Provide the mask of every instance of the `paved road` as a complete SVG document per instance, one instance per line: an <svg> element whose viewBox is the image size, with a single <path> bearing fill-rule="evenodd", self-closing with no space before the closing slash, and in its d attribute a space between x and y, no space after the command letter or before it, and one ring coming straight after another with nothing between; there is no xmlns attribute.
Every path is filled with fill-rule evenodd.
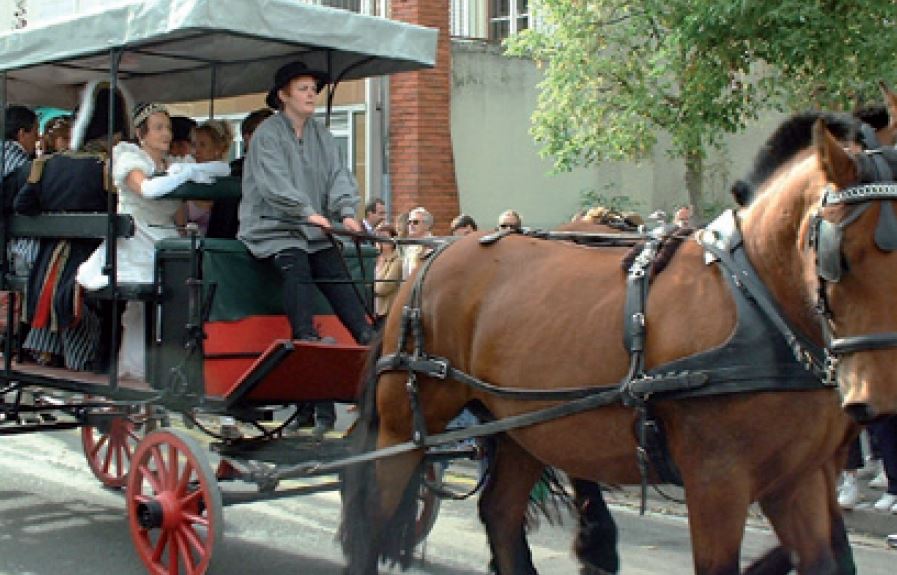
<svg viewBox="0 0 897 575"><path fill-rule="evenodd" d="M85 466L74 431L0 438L0 575L70 575L93 574L138 575L144 573L132 549L120 493L101 488ZM212 572L219 575L301 573L305 575L337 575L344 562L334 536L339 514L339 500L335 492L226 508L225 545L218 551ZM622 531L623 574L661 574L691 573L691 563L685 518L659 509L640 519L631 501L617 496L613 509ZM423 553L423 561L409 572L413 574L460 575L484 574L488 556L487 545L471 501L444 503L442 513ZM571 520L560 526L542 526L532 537L534 556L542 575L567 575L577 572L569 549ZM886 550L881 540L853 538L861 574L878 575L892 574L897 551ZM770 534L759 524L746 530L745 556L751 558L774 543Z"/></svg>

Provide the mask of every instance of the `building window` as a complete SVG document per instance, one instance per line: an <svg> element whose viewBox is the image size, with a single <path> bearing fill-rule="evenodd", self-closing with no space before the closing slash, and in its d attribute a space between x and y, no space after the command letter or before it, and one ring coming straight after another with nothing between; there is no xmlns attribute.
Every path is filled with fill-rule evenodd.
<svg viewBox="0 0 897 575"><path fill-rule="evenodd" d="M491 0L489 19L489 40L500 42L509 36L529 27L529 0Z"/></svg>

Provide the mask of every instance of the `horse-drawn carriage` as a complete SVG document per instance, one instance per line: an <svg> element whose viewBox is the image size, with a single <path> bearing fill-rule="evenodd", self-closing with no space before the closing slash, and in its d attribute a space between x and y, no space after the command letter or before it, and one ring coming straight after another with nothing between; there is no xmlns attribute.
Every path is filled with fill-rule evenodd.
<svg viewBox="0 0 897 575"><path fill-rule="evenodd" d="M24 360L10 304L0 375L0 434L79 428L88 465L104 486L125 488L130 530L140 558L151 573L204 573L223 534L222 505L339 487L339 482L283 487L291 479L338 474L348 454L348 440L331 434L321 440L303 432L286 434L285 429L298 415L298 405L321 401L354 402L369 348L356 344L319 294L315 304L315 325L322 334L337 339L335 344L293 341L281 304L281 281L273 266L253 257L237 239L206 239L192 232L156 243L154 282L129 284L116 281L115 241L135 233L131 215L117 214L115 193L109 193L108 213L4 214L0 250L3 270L2 289L21 298L29 281L10 267L6 251L13 238L106 240L109 282L106 288L81 295L119 307L136 300L145 313L145 378L119 377L114 357L108 374L72 371ZM434 64L436 31L404 23L284 0L230 2L225 9L211 0L180 1L156 0L120 6L0 35L0 96L4 103L74 109L85 84L98 80L126 89L136 100L172 103L208 100L210 117L217 99L263 92L278 66L297 59L330 75L328 110L338 82L428 68ZM371 243L333 241L342 251L360 299L368 301L376 251ZM168 197L186 200L216 200L240 197L240 180L226 176L211 184L184 184ZM439 501L431 491L421 494L418 540L422 540L435 520ZM234 417L240 424L240 437L225 437L218 431L217 416ZM196 439L197 429L212 437L217 470ZM256 493L227 491L223 483L241 481L257 486ZM425 472L438 482L437 466ZM116 332L110 344L113 350L121 334Z"/></svg>
<svg viewBox="0 0 897 575"><path fill-rule="evenodd" d="M0 433L79 427L90 467L107 486L125 486L130 529L140 556L152 573L205 572L220 540L226 480L243 480L258 486L257 498L273 497L282 480L345 470L343 543L351 574L372 575L383 557L405 564L433 515L433 498L420 498L420 477L435 448L467 437L495 435L490 478L480 504L498 574L534 573L522 522L529 496L545 465L558 466L574 478L611 483L652 483L676 472L686 486L696 571L703 574L736 573L747 505L759 500L783 545L765 566L777 573L790 569L792 552L802 573L852 572L852 560L834 494L834 479L853 426L842 410L836 383L839 379L850 411L861 419L897 411L892 372L897 318L889 297L897 230L890 202L897 198L893 185L879 183L897 164L889 153L849 154L820 122L802 120L781 131L794 137L757 163L770 168L753 179L757 200L740 214L729 213L681 247L662 271L653 262L668 236L649 241L623 269L624 248L590 249L574 233L473 236L437 249L399 293L398 310L387 319L377 374L365 385L355 453L340 441L296 439L284 456L283 419L272 408L315 400L353 401L367 350L352 343L321 307L321 329L341 342L330 346L289 341L271 273L238 244L187 237L158 243L152 285L112 285L91 297L142 301L146 309L147 378L139 380L67 372L19 363L11 331L5 341ZM228 12L212 11L212 1L172 2L157 0L1 36L3 94L13 102L72 106L78 85L105 76L146 100L181 101L257 92L283 62L300 58L342 80L432 66L436 31L277 0L230 3ZM105 238L128 237L132 222L109 199L109 215L4 216L4 243L12 237ZM203 414L231 414L256 429L255 437L215 441L222 464L214 471L193 438L166 425L171 412L183 413L191 424L207 428ZM464 431L442 433L451 418L472 403L495 418ZM370 247L345 250L358 279L370 278ZM233 182L220 181L213 187L180 190L182 199L233 193ZM4 288L17 292L22 279L4 274ZM613 245L630 243L619 236L598 238ZM114 251L109 251L110 278L116 278Z"/></svg>

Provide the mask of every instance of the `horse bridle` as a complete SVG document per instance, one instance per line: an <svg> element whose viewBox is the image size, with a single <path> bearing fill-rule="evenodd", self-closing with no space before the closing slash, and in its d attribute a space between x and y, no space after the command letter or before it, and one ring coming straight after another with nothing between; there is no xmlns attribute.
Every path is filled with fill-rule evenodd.
<svg viewBox="0 0 897 575"><path fill-rule="evenodd" d="M815 252L815 262L817 282L815 309L820 316L826 351L827 378L834 383L839 358L853 353L897 347L897 332L882 332L840 337L836 337L833 330L833 314L828 298L828 283L838 283L843 275L849 272L849 265L842 251L843 234L845 229L854 223L876 202L880 202L881 210L874 237L876 246L883 251L897 251L897 217L893 212L892 200L897 200L897 183L883 180L894 180L886 155L876 152L865 152L864 158L873 162L875 183L864 183L841 190L829 186L825 189L815 214L811 216L808 244ZM842 221L836 223L825 219L822 214L823 208L834 205L848 206L850 211Z"/></svg>

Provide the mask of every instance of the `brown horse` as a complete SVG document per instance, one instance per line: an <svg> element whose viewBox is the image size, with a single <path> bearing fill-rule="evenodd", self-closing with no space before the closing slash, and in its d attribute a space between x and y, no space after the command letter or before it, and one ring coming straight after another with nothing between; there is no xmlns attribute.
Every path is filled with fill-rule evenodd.
<svg viewBox="0 0 897 575"><path fill-rule="evenodd" d="M620 319L625 295L620 249L597 250L511 235L486 248L470 237L456 243L431 262L422 285L421 312L425 352L447 359L453 367L506 389L532 390L611 385L623 379L630 367ZM843 447L856 431L840 409L838 393L832 389L795 392L770 391L658 401L652 407L666 430L667 443L685 484L696 573L706 574L737 573L743 528L750 502L759 501L785 548L796 553L800 573L837 573L831 535L837 522L834 483ZM812 147L775 171L740 220L746 253L787 319L801 333L821 344L823 335L812 305L816 295L815 252L805 247L810 223L826 186L846 187L858 181L857 164L820 124ZM504 504L480 506L499 574L519 574L527 562L520 535L524 507L520 504L545 464L556 466L573 477L615 484L640 483L633 409L619 404L507 431L504 491L491 496ZM655 280L647 300L646 367L653 368L721 345L737 322L732 296L718 267L705 265L703 247L688 242ZM409 486L423 454L417 449L353 469L346 477L343 535L351 574L375 574L379 556L405 562L408 557L392 530L405 524L397 510L415 492ZM876 318L894 313L885 305L872 311L867 304L884 303L889 290L878 265L886 255L869 248L878 207L869 210L847 229L842 249L852 268L828 293L837 335L877 332ZM450 380L418 375L417 396L427 433L438 433L467 402L478 401L499 420L558 403L509 399ZM407 372L385 372L368 391L371 403L362 413L361 431L371 430L367 447L389 447L408 441L414 430ZM891 377L885 351L850 353L841 362L839 376L848 386L875 375ZM383 353L397 352L403 317L393 313L385 327ZM409 281L398 296L406 304L415 286ZM871 284L853 276L856 269L878 280ZM823 212L838 218L840 205ZM897 393L894 400L883 408L897 410ZM852 307L844 302L863 294Z"/></svg>

